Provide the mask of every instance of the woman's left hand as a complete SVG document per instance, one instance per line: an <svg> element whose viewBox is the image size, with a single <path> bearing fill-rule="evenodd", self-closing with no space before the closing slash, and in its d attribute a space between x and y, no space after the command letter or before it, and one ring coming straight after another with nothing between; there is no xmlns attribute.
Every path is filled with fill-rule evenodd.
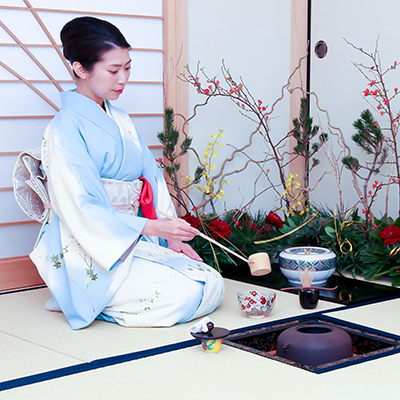
<svg viewBox="0 0 400 400"><path fill-rule="evenodd" d="M180 241L168 241L168 248L178 253L182 252L182 253L195 260L199 261L203 261L200 257L190 245L186 243L184 243Z"/></svg>

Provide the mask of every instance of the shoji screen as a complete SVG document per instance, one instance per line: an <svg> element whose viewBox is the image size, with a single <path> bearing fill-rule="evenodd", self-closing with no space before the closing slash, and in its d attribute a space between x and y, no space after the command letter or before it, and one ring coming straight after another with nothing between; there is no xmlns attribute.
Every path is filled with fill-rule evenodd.
<svg viewBox="0 0 400 400"><path fill-rule="evenodd" d="M25 215L15 202L12 190L12 171L19 151L39 146L44 129L60 105L59 91L73 89L74 83L68 67L62 59L59 36L60 29L69 20L78 16L89 15L108 20L118 26L133 48L131 54L133 62L130 80L122 97L114 103L129 112L138 130L153 149L156 158L162 153L155 134L162 130L163 100L163 0L144 1L140 0L70 0L65 2L50 0L0 0L0 225L0 290L36 285L41 281L27 255L32 249L40 226Z"/></svg>

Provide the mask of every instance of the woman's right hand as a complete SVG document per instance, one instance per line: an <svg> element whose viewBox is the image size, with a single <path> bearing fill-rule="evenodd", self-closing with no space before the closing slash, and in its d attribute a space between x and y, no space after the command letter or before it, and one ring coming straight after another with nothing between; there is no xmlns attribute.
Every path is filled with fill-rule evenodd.
<svg viewBox="0 0 400 400"><path fill-rule="evenodd" d="M162 218L164 219L155 220L149 219L142 232L143 235L156 236L166 239L168 241L189 241L199 234L199 231L191 226L190 224L185 221L181 219L176 218L172 219Z"/></svg>

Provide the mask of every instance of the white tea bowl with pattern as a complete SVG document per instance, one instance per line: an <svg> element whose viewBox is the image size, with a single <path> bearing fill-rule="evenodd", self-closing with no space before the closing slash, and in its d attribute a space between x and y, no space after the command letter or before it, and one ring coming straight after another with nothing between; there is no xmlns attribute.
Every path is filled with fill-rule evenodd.
<svg viewBox="0 0 400 400"><path fill-rule="evenodd" d="M326 284L327 280L333 273L336 267L336 255L331 249L312 246L301 246L299 247L292 247L284 249L279 255L279 263L281 272L288 280L290 285L295 286L303 286L300 278L301 273L303 278L307 268L311 274L313 274L312 286L322 286ZM312 268L314 272L311 272Z"/></svg>
<svg viewBox="0 0 400 400"><path fill-rule="evenodd" d="M250 290L246 291L242 291L237 293L238 302L242 310L248 317L253 318L263 318L271 312L274 307L276 298L276 293L272 291L268 290Z"/></svg>

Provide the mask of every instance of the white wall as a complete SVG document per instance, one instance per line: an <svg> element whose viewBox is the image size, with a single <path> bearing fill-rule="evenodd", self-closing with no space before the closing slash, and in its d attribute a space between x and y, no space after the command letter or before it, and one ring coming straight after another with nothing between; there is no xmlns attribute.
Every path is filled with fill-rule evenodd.
<svg viewBox="0 0 400 400"><path fill-rule="evenodd" d="M265 105L270 105L279 97L281 88L286 82L290 73L290 30L291 12L289 0L274 1L270 0L252 0L245 2L238 0L202 1L188 0L189 24L189 66L194 71L199 60L208 75L221 77L220 65L223 58L233 76L239 79L240 75L256 99L261 99ZM225 136L222 149L217 149L219 156L215 159L217 166L233 151L227 144L241 146L247 142L250 133L254 128L254 124L240 114L237 107L226 98L212 100L207 106L199 109L196 117L191 121L189 133L193 139L193 146L201 153L211 139L210 135L223 128ZM218 212L243 205L253 197L254 185L258 170L253 167L240 174L229 177L230 185L226 187L226 195L217 204ZM273 136L278 139L289 132L289 98L285 97L273 115L278 118L271 121ZM269 210L276 205L275 196L271 190L257 200L252 210L262 209ZM189 94L189 111L193 110L196 103L204 99L191 86ZM256 159L267 147L258 139L249 153ZM240 168L246 160L243 156L237 156L229 170ZM197 165L196 159L191 156L189 166L191 174ZM263 178L257 188L257 192L266 186L266 182ZM195 189L191 191L191 197L199 199L199 192ZM276 174L274 166L270 164L271 174Z"/></svg>
<svg viewBox="0 0 400 400"><path fill-rule="evenodd" d="M350 140L355 131L352 125L364 109L369 108L382 128L390 126L386 118L378 115L375 102L371 108L362 93L368 86L368 82L354 66L352 62L360 63L369 66L370 62L368 58L347 44L343 38L370 53L374 51L377 38L379 34L379 48L382 65L388 67L395 61L400 61L400 50L398 44L400 29L398 21L400 3L392 0L382 0L379 4L360 0L338 0L333 1L317 0L312 2L311 81L311 90L318 94L321 107L329 111L332 124L341 128L354 155L361 160L367 160L365 154ZM324 179L312 196L316 203L332 205L339 202L337 184L331 175ZM349 171L344 170L342 184L345 205L353 206L358 198L352 185ZM386 75L386 81L392 94L395 87L400 87L400 70L396 69ZM328 46L328 52L326 58L318 59L314 53L314 45L320 40L324 40ZM391 204L389 214L396 218L398 210L397 188L393 187L390 193ZM379 216L384 209L384 191L381 191L373 211ZM313 106L312 111L316 124L321 117L322 129L327 130L326 118ZM321 164L313 175L314 183L320 175L318 171L331 169L328 163L321 154ZM394 101L396 113L400 106L400 101ZM338 155L339 146L333 145L333 151ZM375 179L382 180L382 176L378 175ZM335 144L332 139L330 145Z"/></svg>

